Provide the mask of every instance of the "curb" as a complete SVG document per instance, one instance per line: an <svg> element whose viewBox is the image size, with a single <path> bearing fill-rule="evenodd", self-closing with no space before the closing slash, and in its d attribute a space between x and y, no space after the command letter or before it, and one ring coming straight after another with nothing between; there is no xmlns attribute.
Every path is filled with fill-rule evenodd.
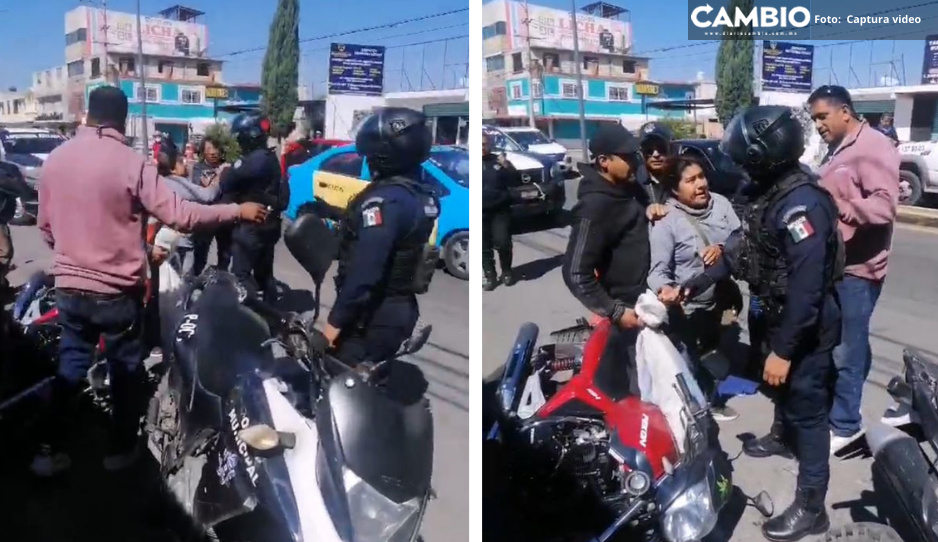
<svg viewBox="0 0 938 542"><path fill-rule="evenodd" d="M900 223L910 224L932 228L938 228L938 210L920 208L920 207L899 206L896 220Z"/></svg>

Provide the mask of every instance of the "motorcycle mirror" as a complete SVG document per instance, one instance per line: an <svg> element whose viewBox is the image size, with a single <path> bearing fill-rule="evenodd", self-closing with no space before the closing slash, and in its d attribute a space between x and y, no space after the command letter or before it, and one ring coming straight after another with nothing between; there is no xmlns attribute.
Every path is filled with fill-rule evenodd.
<svg viewBox="0 0 938 542"><path fill-rule="evenodd" d="M313 213L308 213L300 216L284 231L284 241L291 254L311 277L317 286L322 283L331 264L338 252L339 240L320 217Z"/></svg>

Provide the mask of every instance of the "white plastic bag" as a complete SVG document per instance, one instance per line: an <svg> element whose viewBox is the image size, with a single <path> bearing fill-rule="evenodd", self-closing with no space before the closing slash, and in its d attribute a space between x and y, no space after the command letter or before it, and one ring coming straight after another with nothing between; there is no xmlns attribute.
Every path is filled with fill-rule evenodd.
<svg viewBox="0 0 938 542"><path fill-rule="evenodd" d="M657 405L667 419L679 451L683 453L686 430L684 407L676 388L678 374L683 374L688 388L700 405L705 405L705 400L697 382L690 370L687 361L684 356L665 334L659 329L662 324L667 322L667 309L650 290L640 296L635 308L637 314L646 326L639 332L636 345L637 376L642 400Z"/></svg>
<svg viewBox="0 0 938 542"><path fill-rule="evenodd" d="M163 248L169 252L169 257L160 265L159 272L159 278L158 293L164 294L176 291L182 288L183 281L178 270L180 267L178 260L178 255L175 250L178 242L181 237L180 233L164 226L158 231L153 245Z"/></svg>

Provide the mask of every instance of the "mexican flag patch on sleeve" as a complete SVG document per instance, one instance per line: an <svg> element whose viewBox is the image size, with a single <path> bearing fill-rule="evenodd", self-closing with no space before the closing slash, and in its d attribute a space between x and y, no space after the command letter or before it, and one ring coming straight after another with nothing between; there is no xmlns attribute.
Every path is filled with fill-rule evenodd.
<svg viewBox="0 0 938 542"><path fill-rule="evenodd" d="M799 243L813 235L815 231L807 216L803 215L787 223L787 229L795 243Z"/></svg>

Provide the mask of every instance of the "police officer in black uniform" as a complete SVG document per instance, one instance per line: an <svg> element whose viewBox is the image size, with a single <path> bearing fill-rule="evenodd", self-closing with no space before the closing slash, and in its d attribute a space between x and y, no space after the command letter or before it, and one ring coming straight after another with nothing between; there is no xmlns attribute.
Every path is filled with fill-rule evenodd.
<svg viewBox="0 0 938 542"><path fill-rule="evenodd" d="M343 224L336 279L337 298L328 317L324 335L336 348L336 357L351 365L362 363L376 364L392 359L404 341L410 337L418 320L419 310L416 296L427 292L439 258L439 250L428 243L440 211L439 200L432 187L421 182L421 164L430 156L431 138L424 114L406 108L382 108L364 121L356 138L357 151L365 157L372 174L372 182L350 202Z"/></svg>
<svg viewBox="0 0 938 542"><path fill-rule="evenodd" d="M483 133L482 152L483 175L482 180L483 189L482 228L482 261L484 277L483 287L484 291L491 291L500 283L510 287L516 282L512 272L513 247L511 233L511 194L510 187L520 184L520 175L515 167L502 155L492 153L490 137ZM502 272L501 279L496 275L495 252L497 250Z"/></svg>
<svg viewBox="0 0 938 542"><path fill-rule="evenodd" d="M271 125L268 118L258 113L242 113L232 121L231 132L236 137L242 152L242 158L221 174L220 189L223 201L236 203L253 202L268 206L270 213L266 221L260 224L242 222L235 227L232 237L232 272L252 293L261 293L267 303L276 303L277 293L273 273L275 247L281 235L280 215L289 200L288 186L282 180L280 164L274 151L267 146Z"/></svg>
<svg viewBox="0 0 938 542"><path fill-rule="evenodd" d="M723 150L746 169L755 185L754 199L745 207L741 228L727 242L723 258L717 264L685 284L685 297L692 297L716 278L731 273L749 284L750 290L762 303L768 353L762 375L768 385L778 388L777 407L785 430L791 434L799 464L795 502L781 514L763 523L762 532L768 540L789 542L827 531L830 523L824 504L829 482L830 435L828 426L833 370L832 350L840 340L841 314L833 285L843 274L843 245L837 229L838 211L832 197L818 185L816 177L802 169L798 161L804 150L804 130L787 106L753 106L737 116L728 124L722 144Z"/></svg>

